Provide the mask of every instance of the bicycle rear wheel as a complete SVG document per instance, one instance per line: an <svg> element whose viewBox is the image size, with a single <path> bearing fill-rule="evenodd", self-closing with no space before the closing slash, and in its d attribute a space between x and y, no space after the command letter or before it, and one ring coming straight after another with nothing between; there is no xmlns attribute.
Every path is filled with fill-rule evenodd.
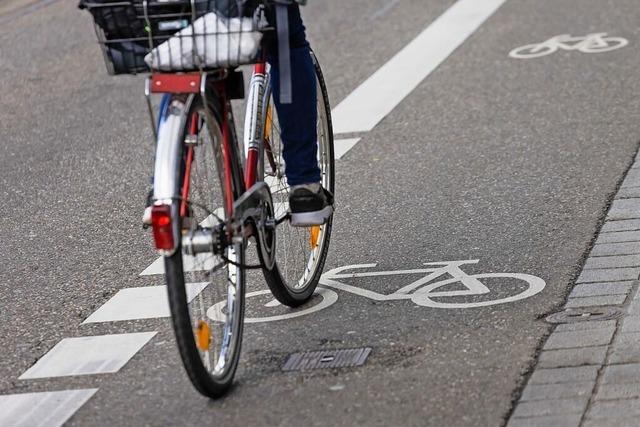
<svg viewBox="0 0 640 427"><path fill-rule="evenodd" d="M165 258L165 270L172 321L181 358L190 379L197 390L206 397L217 398L224 394L231 386L240 355L244 314L245 271L233 264L244 264L246 244L244 238L233 242L219 255L212 253L199 253L195 256L184 255L181 241L174 255ZM229 209L225 207L227 192L224 182L230 175L238 172L234 166L231 171L223 165L221 146L223 141L221 114L217 110L208 121L201 97L193 96L187 102L183 135L182 160L176 173L182 184L182 199L173 202L179 205L174 208L183 234L206 228L213 229L225 222L229 215ZM213 307L220 301L226 301L225 309Z"/></svg>
<svg viewBox="0 0 640 427"><path fill-rule="evenodd" d="M333 215L324 225L304 228L291 226L288 220L278 221L286 215L288 208L289 185L286 180L282 141L280 137L279 123L272 97L269 97L265 118L265 137L264 180L269 184L273 199L276 219L279 224L276 231L276 263L272 269L263 269L266 282L276 299L283 304L293 307L299 306L311 298L321 276L328 251L332 227ZM326 88L321 69L315 56L312 54L316 71L318 100L317 104L318 120L317 127L318 149L318 163L321 170L321 182L324 188L334 193L334 152L330 105Z"/></svg>

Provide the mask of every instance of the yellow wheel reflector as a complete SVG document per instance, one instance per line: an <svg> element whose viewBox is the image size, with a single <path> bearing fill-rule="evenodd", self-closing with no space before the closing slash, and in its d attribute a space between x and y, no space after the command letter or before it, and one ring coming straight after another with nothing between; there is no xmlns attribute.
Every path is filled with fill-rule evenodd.
<svg viewBox="0 0 640 427"><path fill-rule="evenodd" d="M267 138L271 135L272 125L273 124L272 119L272 107L273 106L269 105L267 111L264 130L264 137Z"/></svg>
<svg viewBox="0 0 640 427"><path fill-rule="evenodd" d="M200 320L197 327L195 332L196 344L200 350L204 351L208 350L211 342L211 332L210 328L206 322L202 320Z"/></svg>
<svg viewBox="0 0 640 427"><path fill-rule="evenodd" d="M311 248L314 249L318 246L318 242L320 234L321 228L320 226L312 226L310 229L310 240Z"/></svg>

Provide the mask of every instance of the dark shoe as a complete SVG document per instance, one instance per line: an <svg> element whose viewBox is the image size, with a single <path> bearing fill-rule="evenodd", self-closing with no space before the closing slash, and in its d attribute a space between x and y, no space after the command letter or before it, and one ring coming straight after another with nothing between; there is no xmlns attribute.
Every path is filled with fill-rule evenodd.
<svg viewBox="0 0 640 427"><path fill-rule="evenodd" d="M306 227L325 224L332 214L334 201L333 195L316 182L315 184L308 184L292 186L289 198L289 204L291 212L290 222L292 226L299 227Z"/></svg>

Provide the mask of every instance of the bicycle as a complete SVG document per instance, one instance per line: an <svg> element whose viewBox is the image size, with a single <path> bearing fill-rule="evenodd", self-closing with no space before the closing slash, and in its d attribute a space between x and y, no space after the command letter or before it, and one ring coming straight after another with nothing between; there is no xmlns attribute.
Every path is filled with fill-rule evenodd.
<svg viewBox="0 0 640 427"><path fill-rule="evenodd" d="M277 115L271 92L269 67L259 49L252 56L243 51L243 35L254 41L274 29L264 24L266 11L277 3L282 7L283 1L262 1L250 12L227 9L227 17L217 8L211 18L211 0L117 0L86 0L83 5L93 14L97 34L110 74L151 73L145 80L145 93L156 144L152 203L151 226L156 249L164 256L168 297L178 349L187 373L194 386L201 394L213 398L221 397L232 385L239 359L243 332L247 270L260 269L273 295L283 304L293 307L303 304L311 298L320 278L329 246L333 216L324 225L301 229L289 226L287 201L288 191ZM318 100L318 159L324 188L334 193L334 153L330 106L322 71L314 54ZM242 145L237 137L231 100L244 98L243 76L236 66L254 63L248 94ZM208 312L221 298L227 302L224 314L214 320ZM249 239L255 240L257 262L250 263ZM153 94L163 94L157 113L152 102ZM215 67L209 61L210 48L215 50ZM163 71L151 71L146 60ZM213 19L216 26L205 27Z"/></svg>
<svg viewBox="0 0 640 427"><path fill-rule="evenodd" d="M541 43L530 44L513 49L508 55L514 58L523 59L536 58L548 55L553 53L560 49L569 51L576 50L585 53L594 53L607 52L624 47L628 44L628 40L620 37L615 37L607 36L607 33L593 33L582 37L566 34L553 37Z"/></svg>

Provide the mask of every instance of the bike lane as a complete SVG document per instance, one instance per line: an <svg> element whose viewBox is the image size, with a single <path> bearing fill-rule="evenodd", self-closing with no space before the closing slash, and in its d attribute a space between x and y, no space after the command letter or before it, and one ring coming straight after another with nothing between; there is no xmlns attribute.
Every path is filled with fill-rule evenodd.
<svg viewBox="0 0 640 427"><path fill-rule="evenodd" d="M374 347L367 368L337 376L313 374L296 393L295 401L303 402L315 395L323 396L323 415L334 422L339 415L352 414L357 422L374 419L381 424L450 425L500 425L509 412L512 401L550 327L540 318L560 306L575 278L610 198L630 164L637 148L638 128L634 113L638 103L628 89L639 84L633 70L639 65L632 49L637 33L631 3L612 9L596 2L507 2L409 97L344 157L337 180L345 195L340 203L329 267L377 262L379 271L420 268L427 261L480 259L480 263L464 269L469 275L496 272L528 273L546 280L545 290L527 300L498 306L461 310L426 309L407 301L378 301L338 289L339 301L305 323L323 330L324 347ZM564 34L579 36L603 31L630 40L630 46L598 55L566 50L536 60L522 61L508 57L514 48ZM415 279L355 278L349 284L388 295ZM315 336L301 322L292 327L303 337ZM339 389L335 398L326 397L329 388ZM313 415L301 409L305 419L319 420ZM309 348L302 341L296 351Z"/></svg>
<svg viewBox="0 0 640 427"><path fill-rule="evenodd" d="M479 263L464 270L469 274L497 272L526 273L541 277L548 283L543 293L514 304L462 310L441 310L419 306L410 301L381 302L339 291L339 301L323 311L288 322L248 325L237 389L225 400L211 404L197 397L182 373L166 322L136 324L136 328L160 328L162 336L117 377L98 379L101 389L71 420L79 425L115 423L193 423L214 418L223 424L334 424L497 425L508 412L512 396L549 326L536 319L560 304L577 271L608 200L634 153L638 131L633 119L637 102L628 88L636 87L636 59L625 50L592 56L563 51L541 59L520 62L507 56L513 48L564 33L585 34L602 30L634 40L632 5L612 11L593 1L582 15L573 14L579 1L531 2L509 0L492 18L339 162L338 167L339 208L328 268L377 262L381 270L415 269L430 261L480 259ZM374 349L365 367L344 371L281 374L280 366L290 351L370 346ZM328 67L329 85L337 92L347 92L332 58L341 55L330 47L331 36L319 38L316 49ZM390 294L415 280L353 278L352 285ZM399 26L411 6L400 5L394 22ZM76 379L63 384L87 387L95 382ZM95 332L122 329L121 325L92 327ZM327 17L317 8L318 20Z"/></svg>

